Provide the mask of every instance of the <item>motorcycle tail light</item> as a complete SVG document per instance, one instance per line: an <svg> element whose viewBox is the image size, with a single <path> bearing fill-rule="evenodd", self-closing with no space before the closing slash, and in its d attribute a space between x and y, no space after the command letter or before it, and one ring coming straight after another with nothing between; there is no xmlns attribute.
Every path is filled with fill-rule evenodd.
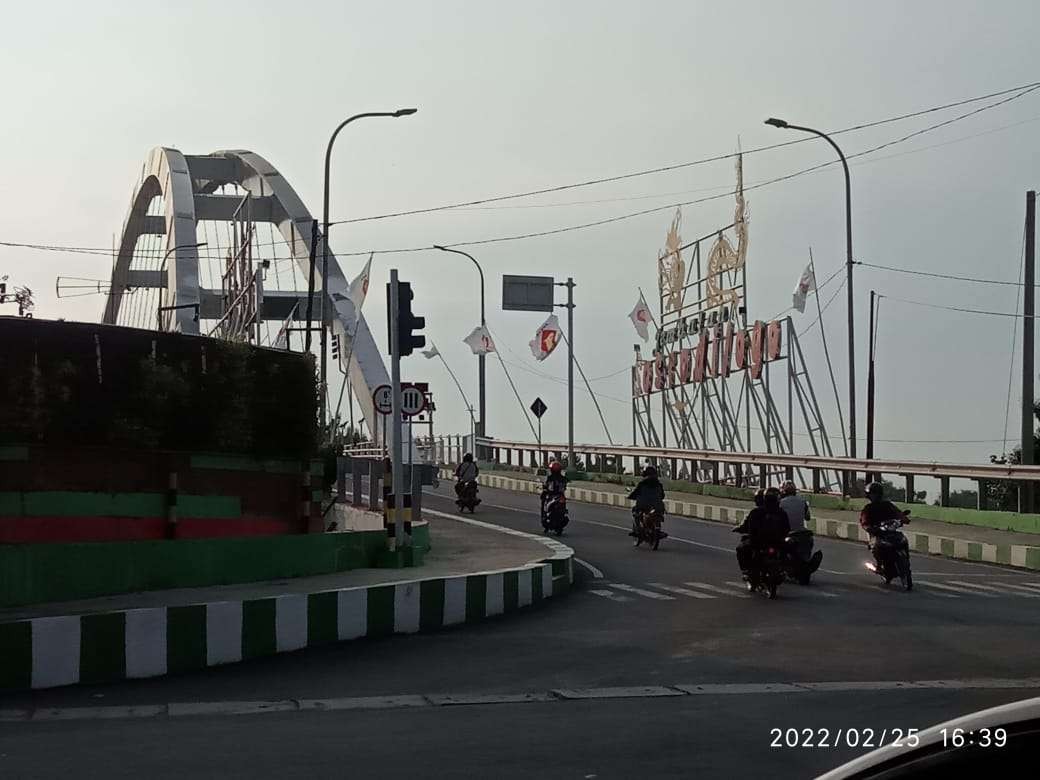
<svg viewBox="0 0 1040 780"><path fill-rule="evenodd" d="M769 549L768 547L768 554L770 555L774 555L777 553L776 552L775 548L770 547Z"/></svg>

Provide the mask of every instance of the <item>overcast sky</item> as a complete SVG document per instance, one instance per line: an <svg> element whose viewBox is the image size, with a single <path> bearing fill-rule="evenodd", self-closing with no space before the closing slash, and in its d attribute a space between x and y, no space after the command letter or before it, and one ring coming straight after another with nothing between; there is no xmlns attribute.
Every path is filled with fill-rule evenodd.
<svg viewBox="0 0 1040 780"><path fill-rule="evenodd" d="M322 158L328 135L340 120L355 112L417 106L416 117L354 124L340 138L333 161L332 219L351 218L534 189L694 160L796 137L761 124L770 115L831 131L1040 80L1040 5L1033 0L994 2L454 2L142 3L95 2L5 4L0 39L5 108L0 126L0 241L107 247L121 227L141 165L152 146L167 145L195 155L228 148L255 150L276 165L316 215L320 212ZM1021 261L1025 191L1040 185L1040 91L860 159L852 167L855 255L867 263L1016 281ZM878 455L979 461L1002 447L1003 437L1012 320L931 309L885 300L881 309L878 356L878 439L973 441L954 444L878 442ZM500 311L501 273L548 274L576 279L576 350L591 379L629 366L635 334L627 317L640 285L656 300L656 259L673 214L667 210L601 227L472 248L488 275L488 321L526 403L538 395L547 402L546 439L565 436L565 387L529 372L566 376L563 350L536 366L526 347L542 315ZM559 228L721 192L734 183L731 160L623 181L468 209L337 227L331 241L339 252L451 243ZM841 168L832 168L750 192L749 306L753 317L766 318L785 308L812 245L821 281L845 261ZM380 344L386 339L382 284L392 266L416 286L415 308L475 402L476 361L460 341L478 322L477 275L464 258L427 252L377 255L366 315ZM1017 288L930 279L861 268L856 270L861 438L863 434L868 290L936 304L1014 312ZM55 300L55 275L107 277L109 258L0 248L0 273L37 291L37 316L97 320L104 302L99 297ZM748 184L832 159L822 140L745 158ZM469 428L462 404L439 363L408 359L405 378L431 380L438 398L440 432ZM490 361L489 432L503 436L530 435L496 361ZM615 440L630 440L629 381L625 372L594 383ZM982 105L976 104L839 137L849 155ZM732 219L733 199L725 198L683 208L685 239L708 233ZM803 341L833 434L836 416L816 327ZM841 387L845 387L844 294L824 316ZM603 441L605 436L586 394L578 394L577 439ZM360 269L360 258L343 259L348 278ZM813 302L795 321L803 328L813 320ZM1015 377L1011 404L1018 403L1021 377Z"/></svg>

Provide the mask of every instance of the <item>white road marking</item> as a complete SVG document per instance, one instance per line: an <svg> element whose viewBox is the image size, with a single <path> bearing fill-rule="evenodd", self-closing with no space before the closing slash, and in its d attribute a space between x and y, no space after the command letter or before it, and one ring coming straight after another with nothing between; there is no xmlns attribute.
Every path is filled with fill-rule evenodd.
<svg viewBox="0 0 1040 780"><path fill-rule="evenodd" d="M806 594L811 596L829 598L839 598L839 595L811 587L805 586L790 591L797 594ZM742 582L732 581L726 581L725 584L738 588L746 592L746 584Z"/></svg>
<svg viewBox="0 0 1040 780"><path fill-rule="evenodd" d="M708 594L699 592L676 586L667 585L662 583L652 582L647 585L663 590L676 593L690 597L700 599L714 599L718 597Z"/></svg>
<svg viewBox="0 0 1040 780"><path fill-rule="evenodd" d="M978 583L954 580L948 580L949 584L962 586L1000 594L1021 597L1029 597L1040 598L1040 592L1024 593L1009 590L1003 587L999 587Z"/></svg>
<svg viewBox="0 0 1040 780"><path fill-rule="evenodd" d="M674 597L642 589L622 583L609 583L609 587L621 590L627 592L635 593L645 597L657 600L675 600Z"/></svg>
<svg viewBox="0 0 1040 780"><path fill-rule="evenodd" d="M1040 595L1040 591L1021 585L1009 583L1000 583L1001 588L1011 588L1022 591L1024 593L1036 596Z"/></svg>
<svg viewBox="0 0 1040 780"><path fill-rule="evenodd" d="M600 570L591 564L574 556L574 562L586 568L592 575L596 579L602 579L604 575L601 570Z"/></svg>
<svg viewBox="0 0 1040 780"><path fill-rule="evenodd" d="M931 588L935 588L952 591L958 593L972 595L987 598L995 598L995 595L974 590L962 587L958 587L930 581L924 581L918 580L916 584Z"/></svg>
<svg viewBox="0 0 1040 780"><path fill-rule="evenodd" d="M684 584L697 588L721 594L727 596L742 598L749 597L744 584L740 584L740 589L744 592L735 592L732 590L705 583L695 582L685 582Z"/></svg>
<svg viewBox="0 0 1040 780"><path fill-rule="evenodd" d="M627 602L632 600L630 597L618 594L612 591L603 589L591 589L587 592L612 600L620 602Z"/></svg>

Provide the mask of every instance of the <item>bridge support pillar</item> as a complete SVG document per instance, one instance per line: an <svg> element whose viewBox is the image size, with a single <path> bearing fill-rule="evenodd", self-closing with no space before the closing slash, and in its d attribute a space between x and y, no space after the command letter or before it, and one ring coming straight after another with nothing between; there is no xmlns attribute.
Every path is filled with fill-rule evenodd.
<svg viewBox="0 0 1040 780"><path fill-rule="evenodd" d="M987 481L983 479L979 479L977 482L977 509L982 511L987 509L988 503L986 494L987 492Z"/></svg>
<svg viewBox="0 0 1040 780"><path fill-rule="evenodd" d="M383 476L384 466L382 461L377 459L372 459L368 461L369 469L369 509L373 511L380 511L381 483Z"/></svg>
<svg viewBox="0 0 1040 780"><path fill-rule="evenodd" d="M949 477L940 477L940 506L944 507L949 506L950 492Z"/></svg>
<svg viewBox="0 0 1040 780"><path fill-rule="evenodd" d="M907 503L914 503L915 492L914 475L912 474L906 474L904 478L905 480L905 492L906 494L905 499Z"/></svg>
<svg viewBox="0 0 1040 780"><path fill-rule="evenodd" d="M821 493L821 471L817 468L812 468L812 489L813 493Z"/></svg>
<svg viewBox="0 0 1040 780"><path fill-rule="evenodd" d="M764 465L760 465L759 470L758 479L760 488L766 488L768 479L767 471L767 467Z"/></svg>
<svg viewBox="0 0 1040 780"><path fill-rule="evenodd" d="M719 484L719 462L713 460L710 465L712 478L712 484L717 485Z"/></svg>

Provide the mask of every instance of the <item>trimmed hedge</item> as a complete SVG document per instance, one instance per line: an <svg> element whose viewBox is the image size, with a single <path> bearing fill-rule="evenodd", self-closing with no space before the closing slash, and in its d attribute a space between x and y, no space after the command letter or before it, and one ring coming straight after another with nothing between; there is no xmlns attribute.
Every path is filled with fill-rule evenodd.
<svg viewBox="0 0 1040 780"><path fill-rule="evenodd" d="M0 444L42 443L249 454L254 456L311 457L315 448L317 397L312 356L201 337L94 324L0 317L0 398Z"/></svg>

